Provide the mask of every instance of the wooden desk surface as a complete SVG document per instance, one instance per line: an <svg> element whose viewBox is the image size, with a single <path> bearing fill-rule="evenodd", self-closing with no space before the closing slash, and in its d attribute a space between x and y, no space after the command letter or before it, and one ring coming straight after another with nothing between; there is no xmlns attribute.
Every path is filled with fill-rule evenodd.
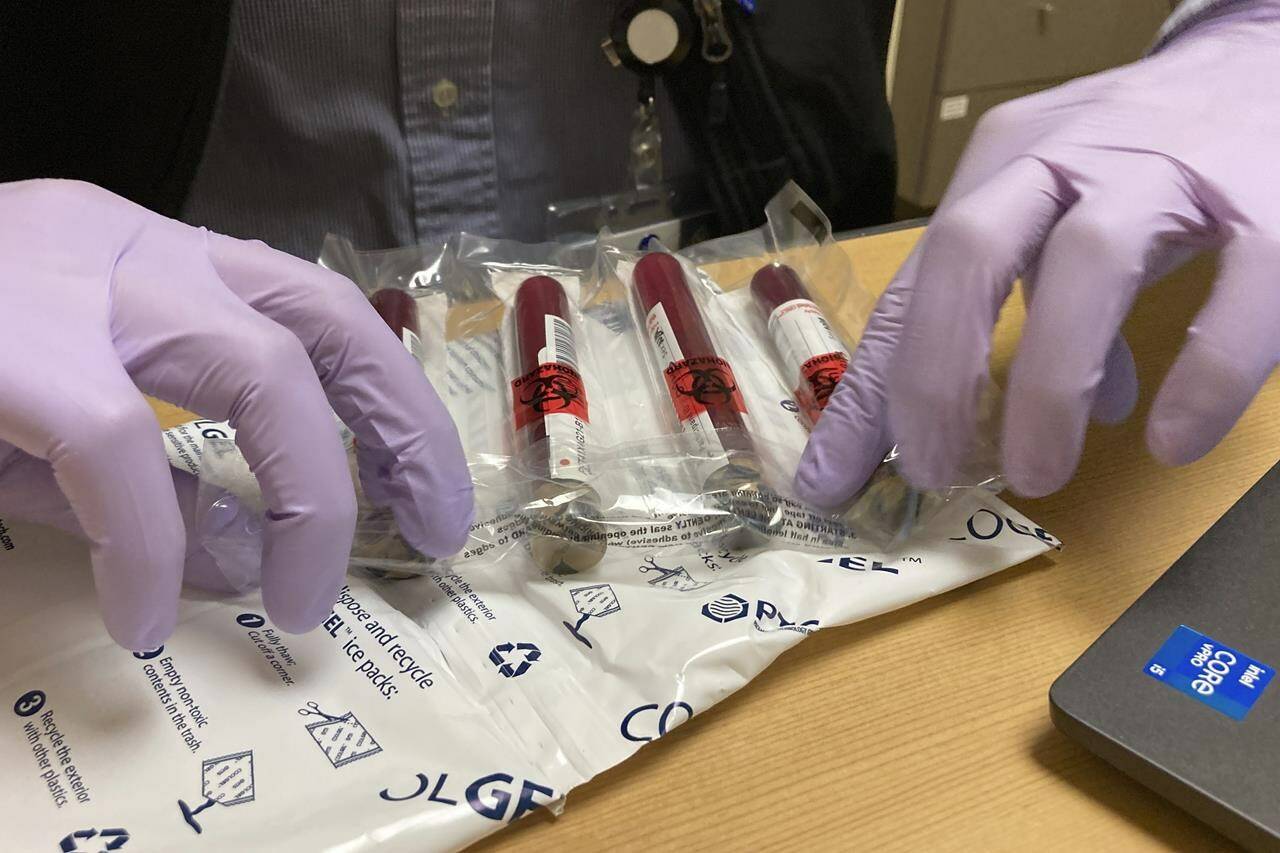
<svg viewBox="0 0 1280 853"><path fill-rule="evenodd" d="M852 626L824 630L787 653L741 691L570 794L563 816L534 815L477 846L485 851L822 849L827 850L1005 850L1232 849L1228 842L1057 733L1048 717L1047 691L1052 681L1280 456L1280 379L1273 379L1225 442L1205 459L1184 469L1165 470L1146 454L1142 442L1145 413L1213 276L1213 261L1206 258L1144 294L1125 329L1139 365L1142 399L1136 415L1123 425L1092 430L1080 471L1067 489L1046 499L1010 501L1063 540L1065 549L943 596ZM922 232L913 230L866 237L845 244L865 285L881 290ZM998 376L1008 367L1023 317L1021 302L1014 300L1002 315L994 349Z"/></svg>
<svg viewBox="0 0 1280 853"><path fill-rule="evenodd" d="M1002 850L1233 849L1227 841L1058 734L1048 719L1047 692L1050 684L1107 626L1280 456L1280 379L1273 378L1226 441L1203 461L1184 469L1161 469L1142 448L1145 413L1213 276L1213 262L1206 258L1144 294L1125 329L1139 365L1142 397L1137 414L1122 426L1093 429L1079 473L1064 491L1043 500L1010 502L1064 540L1063 550L921 604L848 627L823 630L786 654L747 687L571 794L561 818L539 812L476 846L485 851L818 849L825 850ZM913 229L861 238L845 244L865 285L882 289L921 233ZM1007 367L1022 322L1022 305L1015 297L1002 316L994 349L998 377ZM161 410L166 423L178 415Z"/></svg>

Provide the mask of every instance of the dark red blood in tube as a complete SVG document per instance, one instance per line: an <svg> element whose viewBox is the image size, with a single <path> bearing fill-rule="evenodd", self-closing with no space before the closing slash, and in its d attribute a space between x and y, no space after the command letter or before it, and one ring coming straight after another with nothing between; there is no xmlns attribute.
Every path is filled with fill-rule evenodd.
<svg viewBox="0 0 1280 853"><path fill-rule="evenodd" d="M420 335L416 302L406 291L390 288L377 290L370 298L370 302L378 313L397 336L403 340L406 328L416 336Z"/></svg>
<svg viewBox="0 0 1280 853"><path fill-rule="evenodd" d="M407 291L391 288L385 288L374 292L370 298L371 304L408 351L420 365L425 365L425 353L420 337L417 302Z"/></svg>
<svg viewBox="0 0 1280 853"><path fill-rule="evenodd" d="M520 377L512 381L515 426L522 448L548 438L547 417L561 413L589 423L587 402L584 385L578 369L576 348L570 318L569 300L559 282L548 276L536 276L525 280L517 290L515 298L515 334ZM570 460L561 460L566 472L574 471ZM568 476L552 470L554 476ZM548 460L549 465L558 460Z"/></svg>
<svg viewBox="0 0 1280 853"><path fill-rule="evenodd" d="M515 303L516 334L520 368L522 374L537 367L546 344L545 318L548 314L569 322L569 304L567 296L558 281L550 276L541 275L531 277L522 282L516 292Z"/></svg>
<svg viewBox="0 0 1280 853"><path fill-rule="evenodd" d="M655 252L642 256L634 270L635 289L655 352L671 352L669 363L660 365L677 415L684 428L704 411L728 450L750 452L753 448L743 419L746 409L731 367L717 353L679 262L670 254ZM675 342L674 349L664 340L668 330L658 321L658 305Z"/></svg>
<svg viewBox="0 0 1280 853"><path fill-rule="evenodd" d="M811 423L816 421L847 368L848 355L823 314L813 301L798 274L791 267L781 264L770 264L757 271L751 282L752 296L767 318L769 332L779 353L799 404Z"/></svg>
<svg viewBox="0 0 1280 853"><path fill-rule="evenodd" d="M809 294L796 273L790 266L779 264L769 264L757 271L751 281L752 293L757 302L769 313L784 303L796 299L810 299Z"/></svg>
<svg viewBox="0 0 1280 853"><path fill-rule="evenodd" d="M405 291L393 288L384 288L376 291L368 298L375 310L414 358L422 365L424 357L419 335L419 324L416 300Z"/></svg>
<svg viewBox="0 0 1280 853"><path fill-rule="evenodd" d="M584 572L599 562L607 548L606 532L598 521L599 497L589 484L592 477L589 454L587 398L579 371L569 301L559 282L549 276L535 276L524 280L516 291L514 311L515 348L520 376L511 382L517 445L532 466L534 503L530 509L529 542L533 558L543 569L558 573Z"/></svg>

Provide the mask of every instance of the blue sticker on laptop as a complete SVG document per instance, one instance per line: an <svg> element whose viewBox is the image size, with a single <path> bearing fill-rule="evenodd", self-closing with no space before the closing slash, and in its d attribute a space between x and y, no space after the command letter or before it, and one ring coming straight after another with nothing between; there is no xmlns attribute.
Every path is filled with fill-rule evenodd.
<svg viewBox="0 0 1280 853"><path fill-rule="evenodd" d="M1198 700L1233 719L1243 720L1270 682L1275 672L1274 668L1184 625L1177 628L1147 664L1145 670L1147 674Z"/></svg>

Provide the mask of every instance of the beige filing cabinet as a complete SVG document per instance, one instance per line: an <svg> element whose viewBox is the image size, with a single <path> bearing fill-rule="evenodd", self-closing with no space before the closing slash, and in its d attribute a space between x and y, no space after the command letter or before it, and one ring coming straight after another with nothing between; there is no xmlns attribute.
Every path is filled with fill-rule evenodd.
<svg viewBox="0 0 1280 853"><path fill-rule="evenodd" d="M890 97L896 128L899 163L898 196L914 208L936 207L980 115L995 105L1064 81L1138 59L1149 45L1177 0L899 0Z"/></svg>

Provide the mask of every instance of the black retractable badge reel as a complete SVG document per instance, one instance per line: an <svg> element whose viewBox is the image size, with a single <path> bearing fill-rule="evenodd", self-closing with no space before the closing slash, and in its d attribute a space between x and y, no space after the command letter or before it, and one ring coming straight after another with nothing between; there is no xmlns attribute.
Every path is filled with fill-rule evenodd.
<svg viewBox="0 0 1280 853"><path fill-rule="evenodd" d="M661 135L655 101L656 80L659 75L671 72L687 57L695 36L695 24L686 6L677 0L633 0L623 4L614 17L608 39L601 46L612 65L624 67L639 78L638 105L635 112L630 151L630 170L637 189L662 183Z"/></svg>
<svg viewBox="0 0 1280 853"><path fill-rule="evenodd" d="M688 0L627 0L619 5L601 48L611 65L629 70L638 77L638 95L629 142L628 163L633 186L626 191L609 196L580 199L548 206L548 230L563 239L567 232L592 240L601 228L608 228L621 238L634 230L642 235L656 229L665 232L663 241L678 247L710 217L710 206L698 181L671 182L663 179L662 138L655 97L657 78L674 70L685 60L698 39L699 27Z"/></svg>

